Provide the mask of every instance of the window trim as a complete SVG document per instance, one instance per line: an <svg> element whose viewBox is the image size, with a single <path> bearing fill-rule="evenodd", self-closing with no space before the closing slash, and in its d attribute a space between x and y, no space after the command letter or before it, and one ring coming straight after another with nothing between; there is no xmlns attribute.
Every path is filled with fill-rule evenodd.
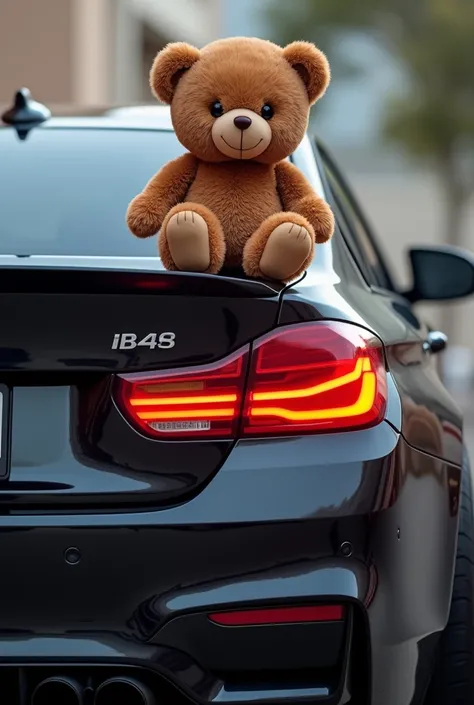
<svg viewBox="0 0 474 705"><path fill-rule="evenodd" d="M374 292L395 294L399 293L388 269L383 255L379 247L372 228L368 222L355 197L350 186L338 167L328 149L318 141L314 140L314 151L325 189L331 196L333 204L343 220L343 224L348 228L349 232L344 235L344 229L340 228L347 245L357 265L368 285ZM333 192L326 173L325 162L334 173L345 193L346 197L367 234L371 245L376 255L388 287L381 286L379 282L374 282L374 276L361 255L361 248L357 236L353 231L353 227L338 199ZM347 239L353 240L351 244Z"/></svg>
<svg viewBox="0 0 474 705"><path fill-rule="evenodd" d="M340 241L345 252L346 252L361 280L370 291L372 288L370 281L370 277L368 271L360 257L355 250L354 243L352 239L348 235L341 226L339 215L339 208L334 198L324 166L321 155L319 153L319 144L311 142L313 153L320 175L326 200L331 207L336 217L336 230L340 235Z"/></svg>

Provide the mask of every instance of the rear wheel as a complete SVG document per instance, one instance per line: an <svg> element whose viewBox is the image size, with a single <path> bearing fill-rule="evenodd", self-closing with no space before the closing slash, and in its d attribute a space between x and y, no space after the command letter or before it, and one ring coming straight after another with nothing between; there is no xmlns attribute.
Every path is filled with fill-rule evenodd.
<svg viewBox="0 0 474 705"><path fill-rule="evenodd" d="M452 601L448 623L440 638L433 677L424 705L467 705L472 703L474 688L474 519L471 469L467 455L465 452L463 467L459 533Z"/></svg>

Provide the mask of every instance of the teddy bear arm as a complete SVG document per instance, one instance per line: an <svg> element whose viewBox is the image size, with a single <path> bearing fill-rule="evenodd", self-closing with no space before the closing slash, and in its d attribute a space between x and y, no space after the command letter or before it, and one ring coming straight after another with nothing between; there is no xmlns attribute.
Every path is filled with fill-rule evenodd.
<svg viewBox="0 0 474 705"><path fill-rule="evenodd" d="M192 155L188 153L167 163L150 180L142 192L131 201L127 213L127 223L132 233L139 237L150 237L159 231L166 216L171 209L184 200L197 172L198 160Z"/></svg>
<svg viewBox="0 0 474 705"><path fill-rule="evenodd" d="M287 161L283 161L276 165L277 186L284 210L297 213L306 218L314 229L316 243L324 243L332 237L334 230L334 216L328 204L316 194L313 188L300 171L294 165Z"/></svg>

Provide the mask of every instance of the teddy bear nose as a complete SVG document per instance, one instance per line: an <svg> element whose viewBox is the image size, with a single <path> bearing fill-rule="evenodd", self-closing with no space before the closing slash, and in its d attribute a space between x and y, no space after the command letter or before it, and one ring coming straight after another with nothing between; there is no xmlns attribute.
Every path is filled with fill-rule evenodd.
<svg viewBox="0 0 474 705"><path fill-rule="evenodd" d="M234 118L234 123L236 127L242 131L247 129L251 126L252 122L252 121L249 117L245 116L238 116Z"/></svg>

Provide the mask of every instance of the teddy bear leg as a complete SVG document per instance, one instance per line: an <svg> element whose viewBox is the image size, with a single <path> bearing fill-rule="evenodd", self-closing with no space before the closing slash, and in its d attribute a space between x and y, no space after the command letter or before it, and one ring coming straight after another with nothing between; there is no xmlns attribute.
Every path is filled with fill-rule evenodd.
<svg viewBox="0 0 474 705"><path fill-rule="evenodd" d="M199 204L184 202L171 209L164 220L159 237L159 253L165 267L169 270L175 270L205 273L217 273L223 266L225 255L225 241L220 223L216 216L207 208Z"/></svg>
<svg viewBox="0 0 474 705"><path fill-rule="evenodd" d="M314 255L315 234L313 228L304 217L295 213L283 212L269 216L253 234L246 243L243 254L243 265L245 273L249 276L266 278L281 281L286 283L299 276L310 264Z"/></svg>

